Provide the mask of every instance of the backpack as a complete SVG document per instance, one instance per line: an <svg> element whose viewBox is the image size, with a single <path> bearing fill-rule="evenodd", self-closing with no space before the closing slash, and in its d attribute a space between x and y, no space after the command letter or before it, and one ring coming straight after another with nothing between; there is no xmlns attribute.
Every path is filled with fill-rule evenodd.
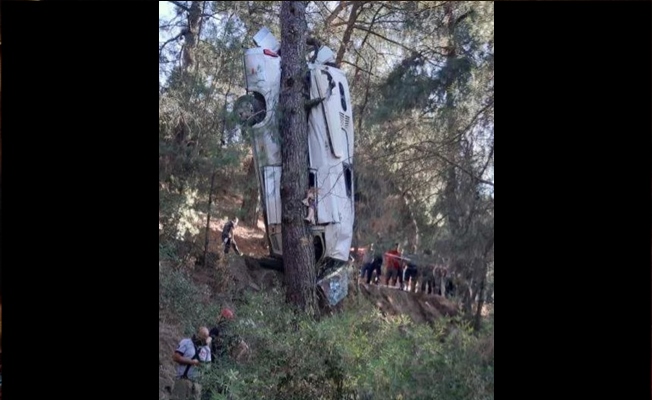
<svg viewBox="0 0 652 400"><path fill-rule="evenodd" d="M219 358L215 356L218 354L219 346L218 341L220 340L219 337L219 331L218 327L214 327L210 332L211 342L210 349L211 347L211 354L212 358L211 362L213 363L217 362L217 358Z"/></svg>
<svg viewBox="0 0 652 400"><path fill-rule="evenodd" d="M202 362L211 362L213 357L210 350L207 345L202 345L200 341L193 335L192 341L195 349L195 355L190 359L194 360L196 359ZM184 379L189 379L188 373L192 365L187 365L184 373L181 378ZM207 360L204 358L211 358L211 360ZM203 350L203 355L202 353Z"/></svg>
<svg viewBox="0 0 652 400"><path fill-rule="evenodd" d="M210 330L210 335L212 339L211 346L211 354L213 363L217 362L217 359L226 355L229 347L228 339L228 331L225 321L220 321L215 327Z"/></svg>
<svg viewBox="0 0 652 400"><path fill-rule="evenodd" d="M221 320L208 332L212 339L211 350L212 361L216 363L218 358L227 357L231 348L232 349L240 341L239 337L232 332L232 329L228 320Z"/></svg>

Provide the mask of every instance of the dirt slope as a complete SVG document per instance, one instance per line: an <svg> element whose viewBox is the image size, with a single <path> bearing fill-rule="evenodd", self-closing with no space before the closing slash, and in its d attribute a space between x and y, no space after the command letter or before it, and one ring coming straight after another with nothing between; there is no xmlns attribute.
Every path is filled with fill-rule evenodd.
<svg viewBox="0 0 652 400"><path fill-rule="evenodd" d="M375 285L359 284L359 293L365 297L374 304L386 315L407 315L414 321L418 323L432 322L435 320L445 316L455 316L458 312L456 305L447 299L441 296L423 293L412 293L381 285Z"/></svg>
<svg viewBox="0 0 652 400"><path fill-rule="evenodd" d="M197 266L192 273L196 283L208 285L213 291L219 290L226 282L217 282L214 268L226 268L230 289L236 292L250 290L259 291L280 285L283 280L283 273L265 268L258 262L259 258L267 256L269 252L264 237L264 225L261 219L256 227L241 225L235 229L235 238L244 256L240 257L233 254L223 257L220 237L227 218L211 221L209 237L209 250L217 264L208 269ZM341 307L350 306L352 296L362 296L376 306L386 315L406 315L418 323L431 322L443 316L452 316L458 314L455 304L440 296L406 292L382 285L374 285L358 284L355 278L356 274L352 271L349 287L349 296L341 303ZM159 400L169 400L174 383L175 368L171 358L174 350L183 333L180 327L164 321L159 321ZM229 202L218 202L224 204Z"/></svg>

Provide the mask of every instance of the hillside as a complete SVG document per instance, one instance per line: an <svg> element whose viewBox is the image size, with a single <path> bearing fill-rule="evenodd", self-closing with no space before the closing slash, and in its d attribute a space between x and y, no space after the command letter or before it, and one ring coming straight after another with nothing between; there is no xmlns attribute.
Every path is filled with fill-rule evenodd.
<svg viewBox="0 0 652 400"><path fill-rule="evenodd" d="M264 241L264 226L261 220L257 227L239 226L236 230L236 239L245 256L239 257L234 255L224 258L221 254L219 239L224 222L217 220L211 224L209 251L211 255L208 268L198 265L188 265L175 270L180 274L168 278L176 280L171 285L179 285L178 276L186 277L181 285L186 291L190 287L205 311L212 310L214 316L221 307L228 306L242 318L249 317L246 306L242 302L247 294L268 293L283 293L283 273L262 267L258 261L268 254ZM349 275L348 296L334 309L325 310L324 316L353 313L365 310L372 315L376 311L381 319L387 321L402 321L406 318L415 324L442 328L436 323L460 315L457 304L440 296L421 293L411 293L382 285L359 283L357 279L357 266L352 266ZM159 400L176 400L194 397L185 390L175 392L174 365L171 357L180 339L192 331L193 326L187 318L183 316L184 308L192 305L193 297L184 298L182 307L165 307L179 300L168 298L168 293L178 293L178 290L167 291L163 287L160 301L161 305L159 325ZM239 198L222 196L218 199L224 210L239 204ZM160 274L176 269L170 261L161 261ZM482 345L488 353L485 357L493 357L493 338ZM232 349L233 362L256 363L256 357L251 357L246 361L236 359L237 349ZM250 352L255 354L265 350L249 342ZM445 328L446 335L458 331ZM213 318L208 317L204 323L209 323Z"/></svg>
<svg viewBox="0 0 652 400"><path fill-rule="evenodd" d="M225 307L235 311L235 320L223 321L225 340L214 364L199 366L204 399L419 399L474 400L493 399L493 297L494 297L494 2L159 2L159 324L160 399L186 399L200 396L194 385L174 382L171 357L179 339L198 334L204 338ZM398 263L408 264L428 281L443 283L446 298L358 282L359 265L346 259L373 244L381 256L390 250ZM238 217L235 240L243 255L222 253L221 234L229 220ZM284 264L270 262L268 240ZM257 206L264 202L269 239ZM394 272L409 265L394 265ZM387 257L373 258L387 264Z"/></svg>

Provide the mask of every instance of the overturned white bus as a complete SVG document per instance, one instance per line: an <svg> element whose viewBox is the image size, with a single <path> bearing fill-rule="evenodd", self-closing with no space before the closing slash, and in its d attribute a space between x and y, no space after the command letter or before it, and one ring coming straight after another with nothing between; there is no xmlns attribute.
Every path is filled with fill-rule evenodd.
<svg viewBox="0 0 652 400"><path fill-rule="evenodd" d="M333 53L328 47L316 45L308 62L310 85L310 99L325 98L322 102L311 108L308 117L308 146L306 150L309 160L309 182L305 182L306 190L312 187L316 191L314 223L309 223L314 239L316 262L324 262L330 260L348 262L353 231L354 213L353 161L354 137L352 111L348 82L343 71L335 66ZM274 111L278 102L280 87L280 45L267 28L262 28L254 37L255 48L248 49L244 56L245 77L247 94L236 101L235 110L241 122L252 129L254 159L260 188L262 207L271 256L282 259L281 214L282 210L280 193L281 161L277 120Z"/></svg>

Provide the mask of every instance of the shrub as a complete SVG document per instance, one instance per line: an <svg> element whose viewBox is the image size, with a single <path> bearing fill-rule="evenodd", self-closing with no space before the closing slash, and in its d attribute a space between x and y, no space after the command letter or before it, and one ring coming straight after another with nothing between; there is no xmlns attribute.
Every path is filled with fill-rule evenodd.
<svg viewBox="0 0 652 400"><path fill-rule="evenodd" d="M204 376L204 387L228 392L230 399L426 399L431 398L475 400L493 399L493 340L491 344L491 357L487 358L487 336L475 337L465 326L457 326L454 338L445 340L450 322L443 320L431 326L414 324L405 317L388 319L371 306L356 302L359 306L316 321L300 313L292 312L280 290L246 295L244 303L238 307L238 316L233 327L235 333L246 341L252 352L252 358L239 363L224 358ZM213 398L226 400L225 394L215 393Z"/></svg>
<svg viewBox="0 0 652 400"><path fill-rule="evenodd" d="M182 326L186 335L194 334L198 327L214 321L216 316L219 315L220 305L214 302L210 302L210 289L205 285L196 285L185 270L172 268L163 263L159 268L159 297L160 319L171 319Z"/></svg>

